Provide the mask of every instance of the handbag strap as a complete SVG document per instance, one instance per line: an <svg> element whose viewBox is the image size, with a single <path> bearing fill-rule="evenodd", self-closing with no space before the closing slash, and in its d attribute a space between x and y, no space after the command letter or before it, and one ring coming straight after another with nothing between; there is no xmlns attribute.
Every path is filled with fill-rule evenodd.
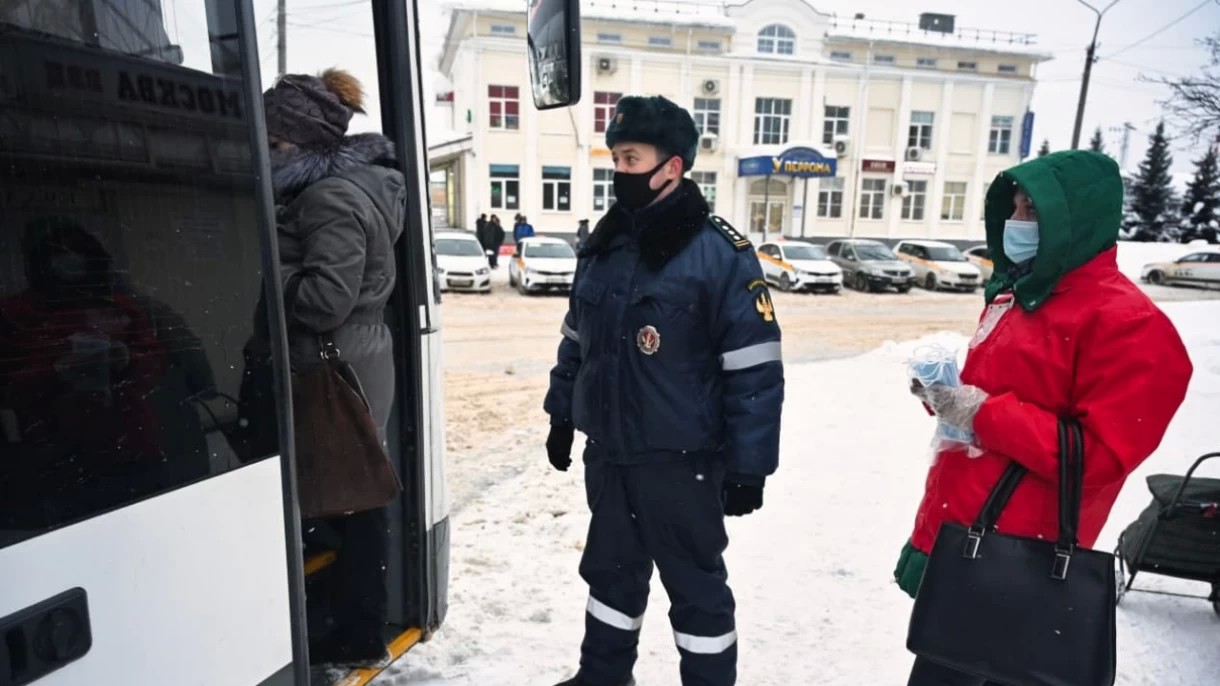
<svg viewBox="0 0 1220 686"><path fill-rule="evenodd" d="M333 332L325 332L317 334L319 349L319 355L321 359L329 363L338 362L341 358L341 352L334 340ZM305 274L298 272L287 281L284 291L285 312L289 314L295 302Z"/></svg>
<svg viewBox="0 0 1220 686"><path fill-rule="evenodd" d="M1027 472L1026 468L1014 461L1010 461L1006 469L992 490L974 523L972 528L981 531L988 531L993 529L1001 513L1006 506L1018 485Z"/></svg>

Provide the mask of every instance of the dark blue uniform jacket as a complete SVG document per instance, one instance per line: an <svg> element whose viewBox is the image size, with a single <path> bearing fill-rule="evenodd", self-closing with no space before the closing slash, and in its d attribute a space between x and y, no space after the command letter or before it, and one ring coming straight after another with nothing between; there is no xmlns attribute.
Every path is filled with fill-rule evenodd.
<svg viewBox="0 0 1220 686"><path fill-rule="evenodd" d="M726 460L730 481L759 484L777 469L783 384L779 324L753 248L723 221L712 217L697 185L685 179L680 188L656 205L633 213L614 206L598 225L582 251L545 407L553 424L573 423L608 460L635 464L693 453L721 453Z"/></svg>

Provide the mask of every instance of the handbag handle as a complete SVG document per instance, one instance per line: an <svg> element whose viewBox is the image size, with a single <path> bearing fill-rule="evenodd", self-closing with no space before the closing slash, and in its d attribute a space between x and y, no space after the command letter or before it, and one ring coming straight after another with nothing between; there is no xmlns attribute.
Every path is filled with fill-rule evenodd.
<svg viewBox="0 0 1220 686"><path fill-rule="evenodd" d="M1083 461L1084 451L1083 434L1077 419L1060 418L1058 424L1059 460L1058 508L1059 522L1059 534L1056 546L1056 557L1052 578L1065 579L1072 555L1078 544L1078 529L1083 487ZM1026 468L1012 460L992 490L974 522L969 528L963 555L971 559L977 558L980 544L986 533L993 530L1000 515L1027 472Z"/></svg>

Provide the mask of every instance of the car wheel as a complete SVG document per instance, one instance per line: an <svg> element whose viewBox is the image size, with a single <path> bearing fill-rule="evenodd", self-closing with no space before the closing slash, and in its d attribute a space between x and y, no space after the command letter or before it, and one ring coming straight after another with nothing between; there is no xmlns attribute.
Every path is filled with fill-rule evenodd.
<svg viewBox="0 0 1220 686"><path fill-rule="evenodd" d="M900 286L896 289L899 294L904 294L910 292L912 286L906 285L908 286Z"/></svg>
<svg viewBox="0 0 1220 686"><path fill-rule="evenodd" d="M867 277L863 273L857 272L854 277L854 285L857 290L863 292L867 292L869 289Z"/></svg>
<svg viewBox="0 0 1220 686"><path fill-rule="evenodd" d="M786 273L781 275L779 286L780 290L784 292L790 292L792 288L791 280L788 274Z"/></svg>
<svg viewBox="0 0 1220 686"><path fill-rule="evenodd" d="M938 282L937 278L935 274L930 273L925 277L924 287L928 290L934 292L938 290Z"/></svg>
<svg viewBox="0 0 1220 686"><path fill-rule="evenodd" d="M1151 284L1158 285L1165 285L1165 276L1163 272L1159 270L1155 270L1148 274L1148 280Z"/></svg>
<svg viewBox="0 0 1220 686"><path fill-rule="evenodd" d="M519 279L517 283L517 289L520 294L528 296L530 292L525 283L523 279Z"/></svg>

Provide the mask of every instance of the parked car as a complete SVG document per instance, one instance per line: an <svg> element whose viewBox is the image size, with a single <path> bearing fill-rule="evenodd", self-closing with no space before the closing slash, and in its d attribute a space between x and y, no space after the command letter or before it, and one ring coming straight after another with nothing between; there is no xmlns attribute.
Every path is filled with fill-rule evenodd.
<svg viewBox="0 0 1220 686"><path fill-rule="evenodd" d="M844 283L861 291L875 291L894 287L899 293L908 293L914 284L914 274L910 267L899 260L889 248L878 241L865 239L843 239L831 242L827 248L828 256L843 272Z"/></svg>
<svg viewBox="0 0 1220 686"><path fill-rule="evenodd" d="M840 291L843 283L842 270L829 259L824 247L801 242L768 242L759 246L758 253L761 268L768 283L784 291L819 291L836 293Z"/></svg>
<svg viewBox="0 0 1220 686"><path fill-rule="evenodd" d="M574 279L577 263L577 259L574 249L566 242L559 239L535 236L522 240L514 253L514 257L509 266L509 283L524 295L542 291L567 291L571 289Z"/></svg>
<svg viewBox="0 0 1220 686"><path fill-rule="evenodd" d="M1207 287L1220 287L1220 252L1194 252L1186 255L1172 262L1147 264L1142 268L1141 280L1156 285L1191 285Z"/></svg>
<svg viewBox="0 0 1220 686"><path fill-rule="evenodd" d="M491 289L490 267L484 250L472 233L457 231L445 231L437 233L434 239L437 269L442 291L463 291L489 293Z"/></svg>
<svg viewBox="0 0 1220 686"><path fill-rule="evenodd" d="M986 244L972 247L966 250L964 254L967 260L977 268L984 283L991 279L994 269L994 265L990 253L990 249Z"/></svg>
<svg viewBox="0 0 1220 686"><path fill-rule="evenodd" d="M945 289L969 292L973 292L983 283L979 269L969 262L963 253L951 244L928 240L902 240L894 248L899 259L911 266L917 282L930 291Z"/></svg>

